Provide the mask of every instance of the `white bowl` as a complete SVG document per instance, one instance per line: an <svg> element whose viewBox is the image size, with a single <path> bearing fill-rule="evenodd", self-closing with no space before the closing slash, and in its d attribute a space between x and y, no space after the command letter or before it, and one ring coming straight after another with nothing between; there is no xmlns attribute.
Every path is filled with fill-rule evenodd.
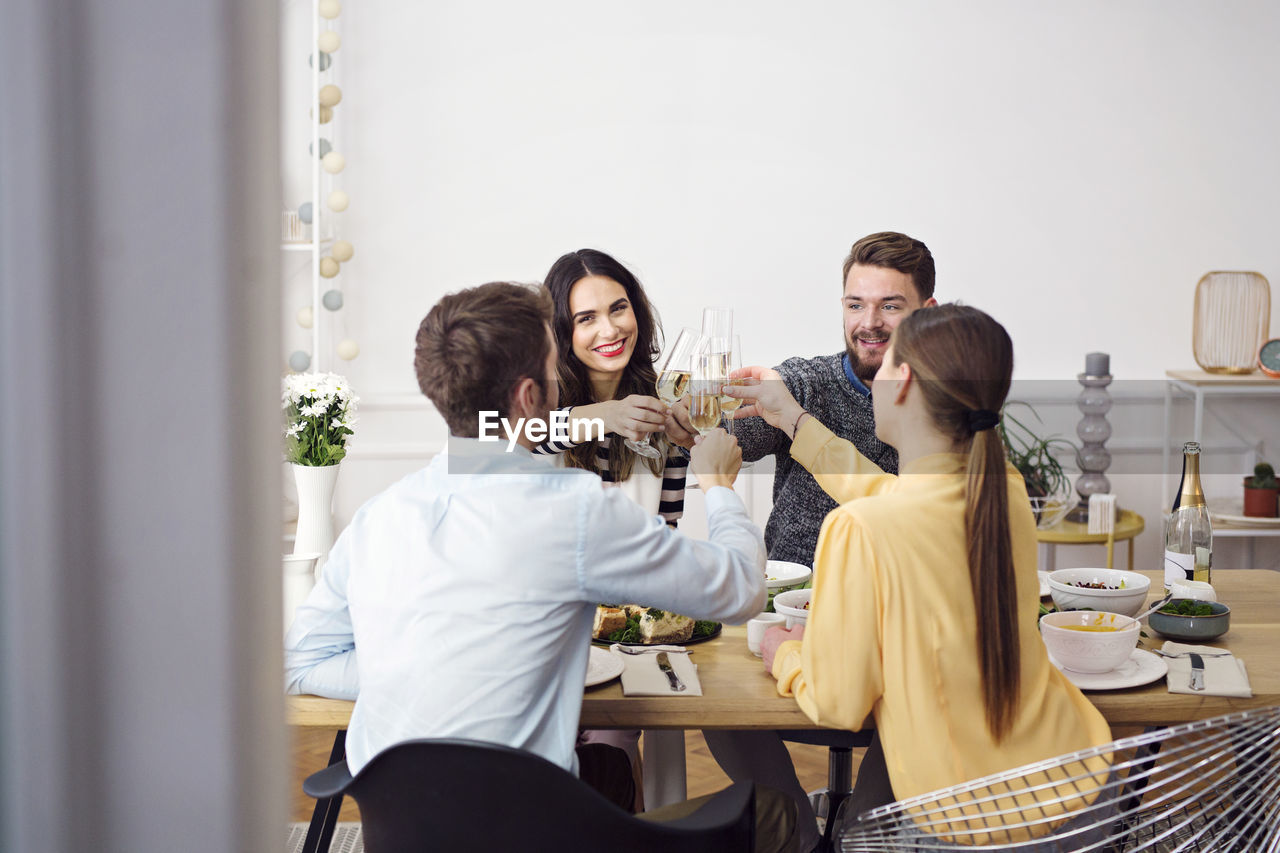
<svg viewBox="0 0 1280 853"><path fill-rule="evenodd" d="M1049 574L1049 585L1052 599L1059 610L1071 610L1088 609L1132 616L1138 614L1143 608L1150 586L1150 580L1144 575L1130 571L1099 568L1059 569ZM1079 587L1073 584L1082 583L1102 583L1115 589L1095 589Z"/></svg>
<svg viewBox="0 0 1280 853"><path fill-rule="evenodd" d="M766 567L766 588L772 590L787 589L799 586L808 581L812 574L811 568L797 563L785 561L769 560Z"/></svg>
<svg viewBox="0 0 1280 853"><path fill-rule="evenodd" d="M809 613L807 606L810 601L812 589L799 589L780 592L774 598L773 602L775 611L787 617L786 627L789 628L796 624L806 624Z"/></svg>
<svg viewBox="0 0 1280 853"><path fill-rule="evenodd" d="M1079 611L1059 611L1046 614L1040 620L1041 635L1049 653L1063 668L1082 673L1103 673L1113 670L1128 660L1136 646L1141 624L1130 616L1107 612ZM1103 631L1075 630L1066 626L1113 628L1117 630Z"/></svg>

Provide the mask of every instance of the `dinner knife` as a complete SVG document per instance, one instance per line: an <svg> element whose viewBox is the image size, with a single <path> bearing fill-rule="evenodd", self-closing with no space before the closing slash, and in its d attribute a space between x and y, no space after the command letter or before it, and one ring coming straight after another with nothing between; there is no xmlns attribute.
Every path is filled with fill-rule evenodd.
<svg viewBox="0 0 1280 853"><path fill-rule="evenodd" d="M660 652L656 658L659 669L666 675L672 689L677 692L686 690L686 686L675 673L668 656L667 652Z"/></svg>
<svg viewBox="0 0 1280 853"><path fill-rule="evenodd" d="M1205 689L1204 680L1204 662L1202 656L1196 653L1190 653L1189 657L1191 664L1191 671L1189 685L1190 690L1202 691Z"/></svg>

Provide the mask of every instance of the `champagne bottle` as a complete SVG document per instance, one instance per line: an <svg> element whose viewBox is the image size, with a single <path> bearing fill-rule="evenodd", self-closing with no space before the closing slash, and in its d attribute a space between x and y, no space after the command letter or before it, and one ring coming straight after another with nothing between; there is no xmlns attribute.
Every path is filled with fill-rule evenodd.
<svg viewBox="0 0 1280 853"><path fill-rule="evenodd" d="M1186 456L1184 455L1182 471L1177 488L1175 492L1172 509L1172 512L1176 512L1180 507L1181 492L1185 483L1187 471Z"/></svg>
<svg viewBox="0 0 1280 853"><path fill-rule="evenodd" d="M1200 481L1200 444L1188 441L1184 446L1184 473L1173 511L1166 521L1164 570L1166 593L1173 581L1192 580L1210 582L1212 555L1212 525Z"/></svg>

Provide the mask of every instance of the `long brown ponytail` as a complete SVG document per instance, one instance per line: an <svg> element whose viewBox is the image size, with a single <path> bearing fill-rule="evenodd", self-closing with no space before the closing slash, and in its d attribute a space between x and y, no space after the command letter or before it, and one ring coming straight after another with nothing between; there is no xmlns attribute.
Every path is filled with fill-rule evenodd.
<svg viewBox="0 0 1280 853"><path fill-rule="evenodd" d="M998 743L1008 733L1017 710L1020 682L1020 661L1015 575L1008 521L1008 487L1004 449L994 427L1010 386L1013 363L1012 343L1005 329L987 314L969 306L950 304L916 310L892 334L894 364L909 363L937 428L969 451L965 516L969 573L977 623L977 640L988 729Z"/></svg>

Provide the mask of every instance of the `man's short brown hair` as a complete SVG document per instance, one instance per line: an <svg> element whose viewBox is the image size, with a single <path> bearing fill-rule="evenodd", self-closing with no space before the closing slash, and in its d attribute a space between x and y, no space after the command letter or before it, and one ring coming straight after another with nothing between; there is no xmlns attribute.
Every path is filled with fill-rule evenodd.
<svg viewBox="0 0 1280 853"><path fill-rule="evenodd" d="M911 276L921 303L925 302L933 296L935 284L935 268L933 258L928 248L923 242L898 232L878 232L862 238L854 244L844 262L842 284L847 281L850 270L854 264L892 269Z"/></svg>
<svg viewBox="0 0 1280 853"><path fill-rule="evenodd" d="M454 436L475 438L479 433L479 411L496 411L500 417L508 415L513 388L522 378L533 378L546 394L546 364L551 348L549 329L551 302L543 286L501 282L492 282L445 296L431 310L420 325L416 339L414 366L420 388L442 414Z"/></svg>

